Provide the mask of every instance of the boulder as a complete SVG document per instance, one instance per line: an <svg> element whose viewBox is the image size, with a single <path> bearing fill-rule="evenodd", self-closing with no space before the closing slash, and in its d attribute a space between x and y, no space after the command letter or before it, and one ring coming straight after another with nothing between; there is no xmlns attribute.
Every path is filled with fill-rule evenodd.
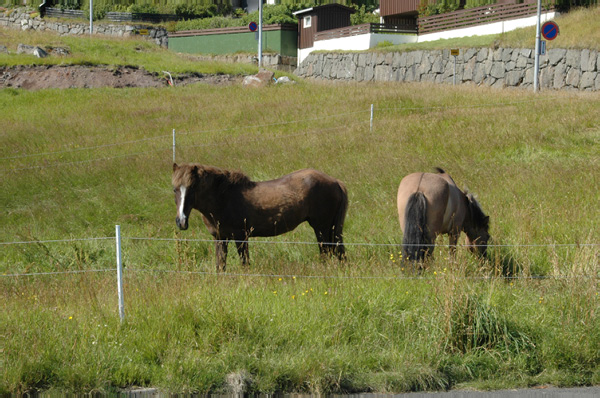
<svg viewBox="0 0 600 398"><path fill-rule="evenodd" d="M270 85L274 80L274 73L265 69L260 69L258 74L254 75L246 76L243 81L243 86L252 87L264 87Z"/></svg>
<svg viewBox="0 0 600 398"><path fill-rule="evenodd" d="M277 79L276 78L275 84L295 84L296 82L292 80L288 77L287 76L283 76Z"/></svg>
<svg viewBox="0 0 600 398"><path fill-rule="evenodd" d="M44 58L48 56L47 52L41 48L36 46L31 46L20 43L17 48L17 54L28 54L37 56L39 58Z"/></svg>

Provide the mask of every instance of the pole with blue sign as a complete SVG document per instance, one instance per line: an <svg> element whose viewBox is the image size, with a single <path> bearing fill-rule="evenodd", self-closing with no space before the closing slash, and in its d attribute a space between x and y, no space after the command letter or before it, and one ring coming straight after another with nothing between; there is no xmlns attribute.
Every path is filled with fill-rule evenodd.
<svg viewBox="0 0 600 398"><path fill-rule="evenodd" d="M538 92L539 68L539 63L540 41L540 30L541 8L541 0L537 0L537 11L536 34L535 48L534 63L534 92Z"/></svg>
<svg viewBox="0 0 600 398"><path fill-rule="evenodd" d="M259 0L259 15L258 36L258 67L261 68L262 66L262 29L263 11L262 0Z"/></svg>

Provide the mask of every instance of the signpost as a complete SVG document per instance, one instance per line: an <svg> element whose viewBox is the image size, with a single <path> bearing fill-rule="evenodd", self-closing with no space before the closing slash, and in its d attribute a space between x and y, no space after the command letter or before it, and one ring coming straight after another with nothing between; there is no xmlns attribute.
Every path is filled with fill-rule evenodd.
<svg viewBox="0 0 600 398"><path fill-rule="evenodd" d="M548 21L543 24L541 28L541 33L545 40L553 40L558 36L559 32L560 34L558 25L553 21Z"/></svg>
<svg viewBox="0 0 600 398"><path fill-rule="evenodd" d="M546 41L542 40L540 42L540 55L546 55Z"/></svg>
<svg viewBox="0 0 600 398"><path fill-rule="evenodd" d="M541 0L537 0L537 7L536 30L536 34L534 56L534 77L533 82L534 92L538 91L539 60L540 42L540 30L541 8Z"/></svg>
<svg viewBox="0 0 600 398"><path fill-rule="evenodd" d="M258 63L259 71L262 66L262 42L263 20L263 0L258 0L259 6L259 17L258 36L259 34L258 43Z"/></svg>
<svg viewBox="0 0 600 398"><path fill-rule="evenodd" d="M453 81L453 85L457 84L456 83L456 59L460 52L459 53L459 49L451 49L450 52L451 54L454 58L454 66Z"/></svg>
<svg viewBox="0 0 600 398"><path fill-rule="evenodd" d="M253 32L255 32L257 30L258 26L256 22L251 22L248 26L250 31Z"/></svg>

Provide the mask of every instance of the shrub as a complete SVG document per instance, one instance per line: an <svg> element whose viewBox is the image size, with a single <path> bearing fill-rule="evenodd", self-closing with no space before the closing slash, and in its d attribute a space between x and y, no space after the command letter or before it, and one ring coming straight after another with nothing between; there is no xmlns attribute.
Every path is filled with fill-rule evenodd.
<svg viewBox="0 0 600 398"><path fill-rule="evenodd" d="M450 317L447 345L450 351L464 353L473 351L494 349L507 353L515 353L535 347L531 338L514 324L499 314L497 310L491 307L475 295L466 295L454 302Z"/></svg>

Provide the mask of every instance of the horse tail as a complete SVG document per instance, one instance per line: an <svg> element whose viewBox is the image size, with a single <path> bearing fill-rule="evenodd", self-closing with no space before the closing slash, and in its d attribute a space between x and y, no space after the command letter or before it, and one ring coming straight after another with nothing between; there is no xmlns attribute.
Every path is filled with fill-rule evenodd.
<svg viewBox="0 0 600 398"><path fill-rule="evenodd" d="M431 249L429 235L427 220L427 204L425 196L422 192L416 192L409 197L405 211L405 230L403 236L403 244L404 258L410 261L420 261L424 259Z"/></svg>
<svg viewBox="0 0 600 398"><path fill-rule="evenodd" d="M345 259L345 249L343 243L343 226L345 219L347 211L348 205L348 197L347 190L344 184L340 181L338 181L338 185L341 191L341 196L337 210L334 218L332 242L337 243L334 249L337 256L340 260Z"/></svg>

